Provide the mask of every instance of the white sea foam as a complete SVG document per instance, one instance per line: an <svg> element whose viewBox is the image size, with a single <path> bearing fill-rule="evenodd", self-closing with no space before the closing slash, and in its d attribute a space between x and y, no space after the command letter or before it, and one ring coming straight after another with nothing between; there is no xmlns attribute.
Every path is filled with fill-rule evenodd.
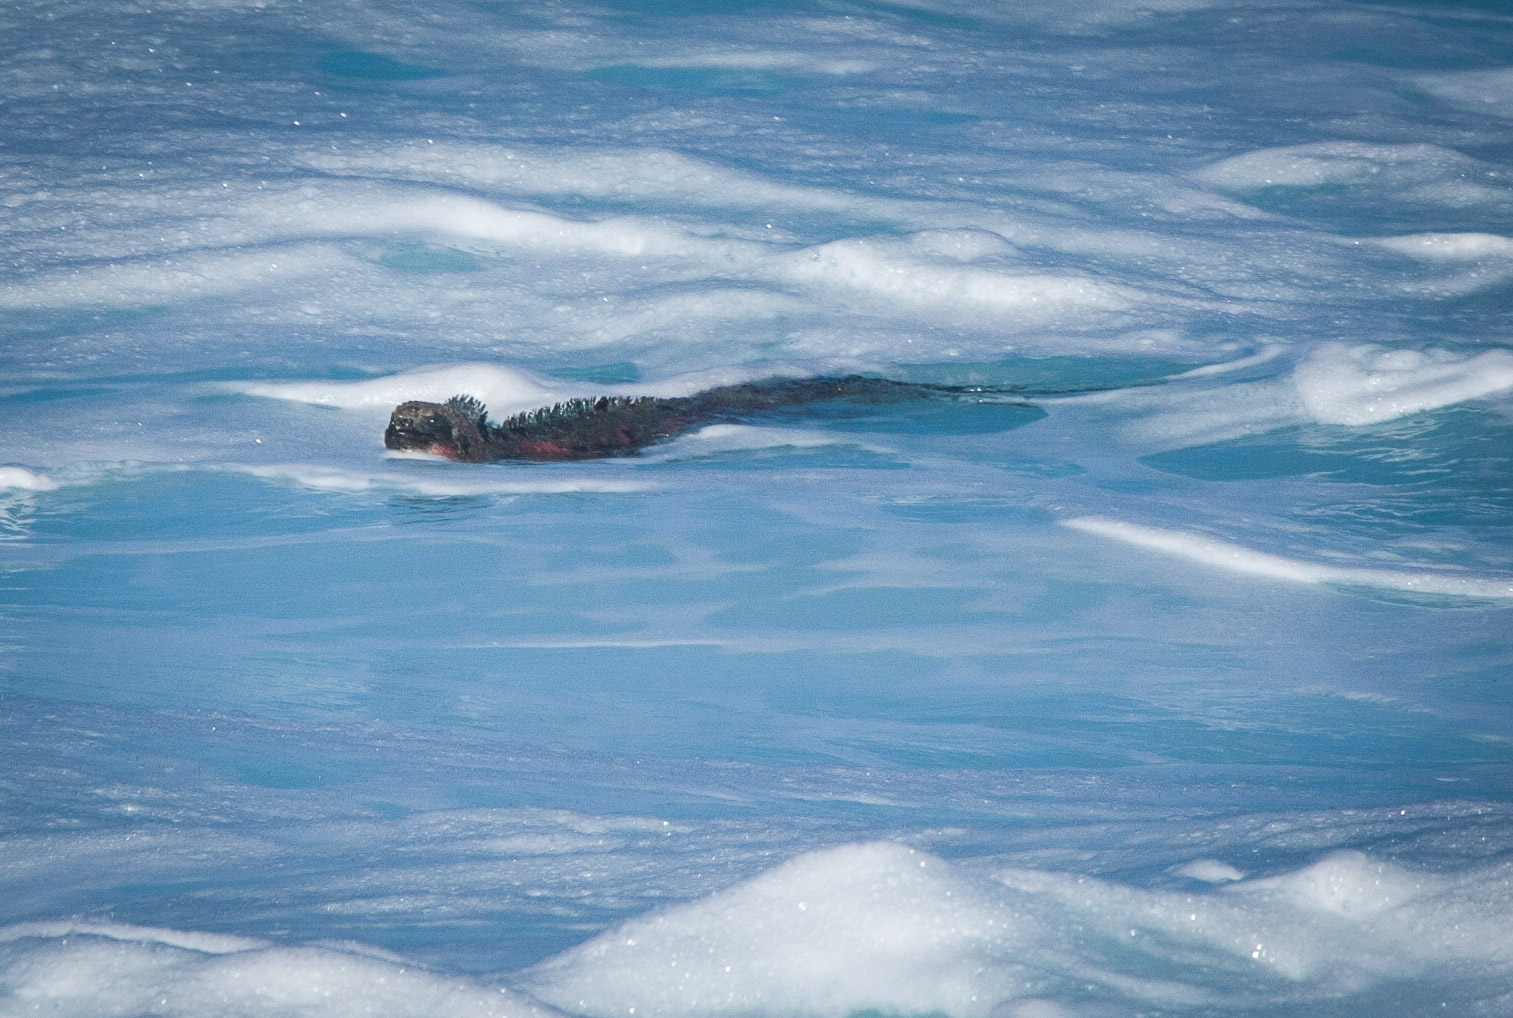
<svg viewBox="0 0 1513 1018"><path fill-rule="evenodd" d="M562 494L583 492L626 493L650 490L651 484L632 480L585 477L546 477L521 479L518 474L498 470L482 472L471 468L466 475L449 473L444 476L426 476L420 473L368 472L311 464L278 464L274 465L236 465L225 469L264 479L327 491L349 492L388 491L438 497L452 497L498 495Z"/></svg>
<svg viewBox="0 0 1513 1018"><path fill-rule="evenodd" d="M0 467L0 491L8 490L47 491L54 490L59 487L58 482L47 476L22 467Z"/></svg>
<svg viewBox="0 0 1513 1018"><path fill-rule="evenodd" d="M1136 231L1024 229L1003 216L929 202L891 202L778 184L661 153L603 155L565 171L566 183L540 170L510 171L518 159L465 147L460 166L436 166L436 154L320 154L313 162L346 171L347 179L160 197L120 194L131 215L100 243L65 232L73 213L61 202L38 217L61 228L42 250L70 255L60 267L44 261L0 286L0 306L16 309L168 306L233 294L268 303L265 313L296 320L371 321L375 311L453 330L484 333L480 319L541 329L541 315L550 313L554 343L564 331L602 345L649 329L686 328L677 313L688 287L729 291L732 278L747 286L723 317L758 321L842 301L871 315L975 325L986 314L995 328L1026 332L1051 322L1082 328L1119 323L1132 308L1173 304L1108 271L1049 270L1005 241L1003 234L1024 234L1036 247L1104 254L1117 249L1132 258L1173 258L1169 244ZM789 233L705 223L689 226L647 214L577 218L526 208L507 195L496 202L433 185L433 180L572 194L652 196L688 204L677 183L687 176L694 196L713 202L845 210L907 224L960 224L897 236L863 236L800 247ZM480 279L472 284L385 267L379 250L362 250L362 245L428 241L473 252ZM350 179L355 174L381 171L391 163L428 183L410 187ZM549 172L571 161L561 154L539 157ZM515 259L546 259L527 279ZM676 284L677 294L646 293L648 283ZM635 170L630 181L613 180L621 163ZM92 194L103 215L116 202Z"/></svg>
<svg viewBox="0 0 1513 1018"><path fill-rule="evenodd" d="M466 363L425 367L374 378L354 381L267 382L228 383L227 389L243 394L348 409L381 408L387 411L403 401L416 400L439 402L459 394L472 395L484 402L496 418L518 409L527 409L592 391L593 386L556 382L523 370L485 363Z"/></svg>
<svg viewBox="0 0 1513 1018"><path fill-rule="evenodd" d="M459 237L490 242L505 247L566 253L585 252L624 257L728 254L738 246L731 242L709 242L677 227L638 217L613 217L599 220L583 221L536 211L509 208L475 198L433 192L405 196L396 194L378 202L332 202L308 213L310 227L325 233L364 235L404 234Z"/></svg>
<svg viewBox="0 0 1513 1018"><path fill-rule="evenodd" d="M812 365L767 364L757 367L730 366L685 373L657 381L607 385L553 378L518 368L483 362L472 362L426 366L373 378L350 381L245 382L225 383L221 388L241 394L353 410L382 409L386 412L402 401L417 400L440 402L460 393L476 397L486 405L493 420L573 398L609 395L687 396L718 386L781 376L800 377L814 373Z"/></svg>
<svg viewBox="0 0 1513 1018"><path fill-rule="evenodd" d="M331 242L359 238L382 240L440 240L470 244L492 252L612 259L697 259L729 265L758 256L766 246L737 240L706 238L676 225L641 215L580 219L510 206L433 187L407 187L342 181L293 187L258 189L231 197L183 195L154 208L133 208L135 222L124 223L101 244L66 236L59 244L73 245L74 265L13 276L0 291L0 306L13 308L158 304L250 290L277 290L301 280L380 273L379 269ZM184 202L200 206L200 217L183 217ZM58 209L47 217L67 224L67 212ZM146 221L155 210L168 222ZM151 199L133 197L138 206L151 205Z"/></svg>
<svg viewBox="0 0 1513 1018"><path fill-rule="evenodd" d="M958 16L965 14L990 20L1035 25L1050 25L1061 31L1096 31L1107 26L1149 21L1154 15L1187 13L1205 10L1222 4L1224 0L1079 0L1044 8L1037 5L1005 5L993 3L966 3L949 0L905 0L896 6L939 12Z"/></svg>
<svg viewBox="0 0 1513 1018"><path fill-rule="evenodd" d="M353 147L338 152L302 151L291 154L297 162L336 176L365 176L492 189L506 194L557 195L642 201L672 200L685 210L690 202L706 206L865 211L879 216L886 203L832 188L805 187L661 148L613 149L598 147L499 145L443 139L438 142L398 141L379 147Z"/></svg>
<svg viewBox="0 0 1513 1018"><path fill-rule="evenodd" d="M584 253L616 257L727 256L741 246L734 241L713 242L671 224L645 217L625 216L583 220L508 205L434 188L398 188L373 185L344 184L339 186L307 187L286 195L272 206L285 214L270 217L268 204L249 205L239 212L231 227L264 239L342 236L450 237L485 242L501 248L569 254Z"/></svg>
<svg viewBox="0 0 1513 1018"><path fill-rule="evenodd" d="M408 1017L472 1014L548 1018L562 1012L595 1016L804 1015L838 1018L873 1008L886 1014L942 1013L953 1018L1105 1014L1076 1003L1091 991L1117 1014L1132 1006L1185 1010L1330 1000L1441 972L1452 982L1497 986L1513 968L1513 933L1504 920L1513 900L1508 862L1429 873L1348 850L1325 855L1297 870L1253 879L1216 860L1196 859L1180 871L1216 886L1201 890L1159 890L1048 869L964 867L902 845L878 842L811 851L725 890L633 920L513 976L508 988L426 971L387 951L356 942L294 946L256 938L80 921L30 922L0 929L0 1012L67 1015L358 1015L377 1012ZM576 834L559 830L566 816L549 814L542 833L510 817L460 846L467 857L482 860L537 856L598 857L606 845L672 830L653 821L582 821ZM456 834L450 818L416 821L415 835Z"/></svg>
<svg viewBox="0 0 1513 1018"><path fill-rule="evenodd" d="M42 273L28 278L16 278L0 288L0 306L15 309L63 307L138 307L181 302L234 293L286 286L352 267L356 263L345 252L324 244L296 244L247 253L193 250L157 256L126 258L105 265Z"/></svg>
<svg viewBox="0 0 1513 1018"><path fill-rule="evenodd" d="M886 455L892 451L875 444L858 441L855 435L828 433L795 428L767 427L733 424L714 424L682 436L674 443L664 448L659 458L675 459L749 450L780 448L807 449L844 445Z"/></svg>
<svg viewBox="0 0 1513 1018"><path fill-rule="evenodd" d="M1382 247L1426 261L1446 262L1513 258L1513 238L1483 233L1428 233L1380 239L1375 242Z"/></svg>
<svg viewBox="0 0 1513 1018"><path fill-rule="evenodd" d="M1306 908L1346 916L1372 916L1406 904L1416 898L1444 890L1443 881L1424 874L1410 874L1399 867L1372 861L1361 852L1345 851L1330 856L1300 871L1254 881L1245 890L1247 894L1286 897ZM1513 936L1503 940L1513 944Z"/></svg>
<svg viewBox="0 0 1513 1018"><path fill-rule="evenodd" d="M1003 908L986 889L934 856L892 844L866 844L811 853L710 898L629 923L528 971L522 986L565 1010L591 1015L622 1015L683 1016L728 1014L842 1016L873 1008L889 1013L919 1014L942 1011L956 1018L984 1017L998 1001L1014 997L1022 974L1009 957L1034 948L1040 929Z"/></svg>
<svg viewBox="0 0 1513 1018"><path fill-rule="evenodd" d="M1280 344L1266 344L1254 354L1233 360L1204 365L1173 376L1173 380L1199 378L1235 372L1269 362L1286 353L1286 348Z"/></svg>
<svg viewBox="0 0 1513 1018"><path fill-rule="evenodd" d="M973 264L991 254L1006 255L1012 250L1000 237L979 231L956 231L967 243L944 247L939 231L914 236L903 243L873 240L838 241L797 252L787 259L784 275L801 283L855 291L864 297L880 298L901 303L962 310L964 314L1012 315L1016 323L1039 324L1073 313L1123 310L1138 302L1142 295L1130 288L1088 277L1053 274L1031 268Z"/></svg>
<svg viewBox="0 0 1513 1018"><path fill-rule="evenodd" d="M1228 864L1214 859L1197 859L1178 867L1174 872L1210 884L1226 883L1243 879L1245 873Z"/></svg>
<svg viewBox="0 0 1513 1018"><path fill-rule="evenodd" d="M1417 75L1414 79L1419 86L1431 94L1454 103L1470 107L1478 113L1502 117L1513 116L1513 68L1493 68Z"/></svg>
<svg viewBox="0 0 1513 1018"><path fill-rule="evenodd" d="M1152 891L1072 874L1018 869L998 872L996 886L933 856L895 844L873 843L812 852L706 899L628 923L525 972L521 986L566 1010L596 1016L634 1014L665 1018L728 1014L842 1016L873 1009L889 1014L939 1012L958 1018L1027 1013L1027 1006L1092 988L1128 1003L1181 1008L1229 1006L1282 991L1294 999L1328 999L1451 962L1492 976L1513 966L1513 935L1501 918L1511 904L1504 866L1446 881L1350 853L1335 854L1297 872L1249 882L1226 870L1226 885L1203 893ZM1230 973L1216 986L1214 970Z"/></svg>
<svg viewBox="0 0 1513 1018"><path fill-rule="evenodd" d="M1329 565L1262 552L1193 532L1158 528L1096 517L1080 517L1064 521L1065 526L1228 571L1272 580L1308 584L1331 584L1372 587L1419 593L1501 599L1513 598L1513 578L1466 576L1430 570L1393 570Z"/></svg>
<svg viewBox="0 0 1513 1018"><path fill-rule="evenodd" d="M1106 426L1125 441L1151 451L1215 443L1295 425L1309 419L1294 385L1284 380L1232 381L1219 385L1201 384L1204 374L1197 375L1200 384L1129 388L1090 393L1064 401L1067 406L1085 410L1094 416L1107 416Z"/></svg>
<svg viewBox="0 0 1513 1018"><path fill-rule="evenodd" d="M509 47L523 64L587 71L616 67L691 68L724 68L824 76L847 76L874 70L883 65L898 65L897 55L878 42L863 19L812 17L795 25L791 20L766 18L733 31L718 19L701 19L704 29L698 37L662 36L654 49L627 32L575 33L552 28L511 32L508 39L494 45ZM752 12L746 22L763 17ZM753 46L754 39L767 45Z"/></svg>
<svg viewBox="0 0 1513 1018"><path fill-rule="evenodd" d="M1307 413L1321 422L1350 425L1366 425L1491 395L1513 388L1513 351L1498 348L1473 355L1432 348L1421 350L1389 349L1372 345L1349 346L1337 343L1320 346L1296 367L1293 378Z"/></svg>
<svg viewBox="0 0 1513 1018"><path fill-rule="evenodd" d="M1512 904L1507 864L1464 872L1452 879L1426 874L1349 851L1334 853L1302 869L1272 877L1231 882L1201 894L1142 890L1099 880L1031 870L1004 871L999 878L1009 887L1059 901L1070 911L1065 920L1082 923L1085 933L1110 937L1132 952L1165 962L1186 957L1195 949L1211 969L1223 969L1297 998L1327 998L1357 992L1395 980L1415 978L1436 967L1453 963L1465 974L1496 980L1513 966L1513 934L1501 917ZM1130 995L1159 1001L1168 987L1111 979ZM1229 980L1230 1002L1246 994Z"/></svg>
<svg viewBox="0 0 1513 1018"><path fill-rule="evenodd" d="M1343 140L1265 149L1223 159L1193 173L1193 179L1229 191L1248 191L1274 187L1317 188L1328 184L1380 192L1396 202L1418 202L1455 207L1507 202L1508 191L1496 173L1496 167L1444 146L1428 144L1385 144Z"/></svg>
<svg viewBox="0 0 1513 1018"><path fill-rule="evenodd" d="M558 1013L503 988L489 987L361 953L318 947L282 947L252 940L111 924L79 924L27 924L0 930L0 1006L7 1014L38 1013L81 1018L151 1014L189 1018L240 1018L244 1016L319 1015L343 1018L379 1013L398 1016L478 1015L505 1018L550 1018Z"/></svg>
<svg viewBox="0 0 1513 1018"><path fill-rule="evenodd" d="M148 942L209 955L225 954L268 946L268 941L240 936L137 926L119 923L68 921L40 921L14 924L0 929L0 944L27 938L60 939L76 936L97 937L120 941Z"/></svg>
<svg viewBox="0 0 1513 1018"><path fill-rule="evenodd" d="M1429 271L1400 275L1395 285L1400 291L1431 296L1447 296L1464 295L1502 285L1513 278L1513 238L1493 234L1469 233L1431 233L1383 238L1365 243L1409 257Z"/></svg>
<svg viewBox="0 0 1513 1018"><path fill-rule="evenodd" d="M821 245L785 259L782 251L765 258L761 245L793 243L794 210L835 212L871 223L881 220L920 231L901 245L896 237L856 237L838 243L904 256L894 272L961 264L961 256L934 242L941 237L993 236L999 249L1008 249L1002 237L1022 238L1036 249L1102 255L1116 253L1147 264L1153 261L1182 263L1188 272L1224 264L1224 250L1196 237L1177 245L1156 234L1132 230L1059 224L1053 228L1021 216L940 200L886 197L843 189L802 186L666 151L544 148L441 141L290 155L326 172L348 177L371 175L500 192L502 198L518 195L565 195L664 204L671 217L684 221L691 207L702 206L710 218L731 207L786 210L763 230L732 224L665 233L666 242L637 253L635 257L698 257L719 266L723 275L743 268L756 278L787 284L814 282L814 271L801 271L803 262L843 261L836 249ZM1083 193L1099 179L1114 178L1119 189L1140 188L1140 199L1169 206L1182 215L1253 216L1246 207L1192 187L1174 187L1168 178L1135 177L1101 166L1080 164L1060 170L1024 167L1045 187ZM1126 300L1136 294L1128 284L1110 284L1100 272L1103 299ZM1008 275L1019 277L1047 276L1030 257ZM856 268L837 263L828 269L833 282L857 277ZM1084 303L1091 276L1051 277L1080 284ZM940 282L927 280L906 288L929 289ZM1050 279L1028 280L1046 287Z"/></svg>
<svg viewBox="0 0 1513 1018"><path fill-rule="evenodd" d="M1268 186L1309 186L1330 183L1353 183L1368 180L1387 166L1404 163L1419 163L1456 154L1433 145L1384 145L1355 142L1324 142L1304 145L1265 149L1223 159L1196 172L1196 178L1216 186L1233 189L1247 189Z"/></svg>

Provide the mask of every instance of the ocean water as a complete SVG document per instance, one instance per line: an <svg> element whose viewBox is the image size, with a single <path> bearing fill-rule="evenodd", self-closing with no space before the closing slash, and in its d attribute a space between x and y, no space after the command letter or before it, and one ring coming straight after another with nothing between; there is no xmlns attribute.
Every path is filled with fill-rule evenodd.
<svg viewBox="0 0 1513 1018"><path fill-rule="evenodd" d="M903 0L10 0L0 18L0 1015L705 1018L1033 1018L1513 1016L1513 13L1493 0ZM626 459L473 466L385 453L380 434L395 402L473 394L497 417L576 395L688 393L744 379L845 372L994 389L976 396L712 426Z"/></svg>

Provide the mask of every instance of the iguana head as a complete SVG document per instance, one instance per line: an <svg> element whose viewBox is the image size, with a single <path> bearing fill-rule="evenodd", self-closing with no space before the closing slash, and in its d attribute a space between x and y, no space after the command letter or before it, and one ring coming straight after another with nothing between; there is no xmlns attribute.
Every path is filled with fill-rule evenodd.
<svg viewBox="0 0 1513 1018"><path fill-rule="evenodd" d="M470 397L455 397L446 403L411 401L400 404L393 412L384 435L384 445L390 450L423 452L465 462L480 462L486 458L486 444L482 430L485 419L482 405Z"/></svg>

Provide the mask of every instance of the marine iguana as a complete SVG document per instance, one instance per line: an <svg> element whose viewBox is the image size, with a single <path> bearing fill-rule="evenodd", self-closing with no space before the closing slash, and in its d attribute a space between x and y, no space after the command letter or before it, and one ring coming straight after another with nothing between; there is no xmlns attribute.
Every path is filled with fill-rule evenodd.
<svg viewBox="0 0 1513 1018"><path fill-rule="evenodd" d="M839 400L872 403L888 403L932 397L1008 391L1001 389L928 385L852 375L840 377L778 378L718 387L687 397L621 397L577 398L513 416L497 424L488 421L485 406L473 396L455 396L443 403L410 401L394 409L384 436L385 447L398 451L421 451L464 462L577 460L628 455L693 428L714 423L748 421L786 408Z"/></svg>

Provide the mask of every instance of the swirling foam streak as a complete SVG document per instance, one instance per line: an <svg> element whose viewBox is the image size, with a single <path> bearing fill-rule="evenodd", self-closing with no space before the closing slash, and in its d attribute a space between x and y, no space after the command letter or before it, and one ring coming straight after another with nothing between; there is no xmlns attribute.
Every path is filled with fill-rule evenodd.
<svg viewBox="0 0 1513 1018"><path fill-rule="evenodd" d="M605 395L687 396L719 386L779 376L804 377L814 372L787 365L764 365L759 368L720 368L693 372L654 382L614 385L569 382L487 362L469 362L454 364L434 365L358 381L242 382L225 384L220 390L246 395L354 410L382 409L386 412L406 400L443 401L458 393L475 396L488 407L491 419L500 420L509 415L569 399Z"/></svg>
<svg viewBox="0 0 1513 1018"><path fill-rule="evenodd" d="M59 483L46 476L21 467L0 467L0 490L50 491L59 487Z"/></svg>
<svg viewBox="0 0 1513 1018"><path fill-rule="evenodd" d="M1096 517L1079 517L1062 522L1068 527L1239 574L1296 583L1363 586L1419 593L1484 598L1513 599L1513 578L1489 578L1420 571L1404 571L1330 566L1274 555L1194 533L1164 529Z"/></svg>
<svg viewBox="0 0 1513 1018"><path fill-rule="evenodd" d="M1226 191L1241 192L1275 188L1309 189L1333 185L1356 189L1357 196L1370 192L1393 196L1396 200L1461 207L1502 204L1508 197L1494 164L1485 163L1450 148L1432 144L1378 144L1341 140L1265 149L1223 159L1192 173L1193 179Z"/></svg>
<svg viewBox="0 0 1513 1018"><path fill-rule="evenodd" d="M1406 280L1399 285L1406 292L1442 296L1467 294L1501 285L1513 277L1513 239L1495 234L1466 232L1462 233L1427 233L1377 239L1368 243L1413 259L1420 264L1437 267L1438 277Z"/></svg>
<svg viewBox="0 0 1513 1018"><path fill-rule="evenodd" d="M128 259L41 274L0 287L0 308L136 307L178 303L199 298L272 288L288 288L293 282L331 274L340 268L357 264L351 256L328 244L309 243L294 245L276 245L248 253L192 249L165 256Z"/></svg>
<svg viewBox="0 0 1513 1018"><path fill-rule="evenodd" d="M1305 410L1319 422L1356 426L1367 425L1488 396L1513 388L1513 351L1497 349L1471 356L1435 348L1423 350L1388 349L1373 345L1349 346L1332 342L1321 346L1295 368L1294 381Z"/></svg>
<svg viewBox="0 0 1513 1018"><path fill-rule="evenodd" d="M407 400L443 401L457 394L471 394L485 403L495 419L512 412L512 408L527 409L587 393L552 388L544 378L519 370L486 363L477 362L426 367L370 379L355 381L255 382L229 383L226 388L239 394L348 409L382 408L386 411Z"/></svg>
<svg viewBox="0 0 1513 1018"><path fill-rule="evenodd" d="M231 466L226 469L267 480L289 483L320 490L341 492L390 491L438 497L465 497L469 496L592 493L620 494L649 490L649 485L634 481L577 477L563 478L555 477L530 480L504 480L479 475L465 479L454 477L428 477L383 473L367 473L309 464L280 464L268 466Z"/></svg>
<svg viewBox="0 0 1513 1018"><path fill-rule="evenodd" d="M967 304L972 312L1014 313L1017 320L1047 321L1070 312L1126 310L1142 298L1137 290L1078 276L1062 276L1030 271L1004 271L971 264L941 264L914 257L905 252L884 250L874 242L853 239L833 242L797 252L783 260L780 275L799 284L849 290L910 305L932 305L952 308Z"/></svg>
<svg viewBox="0 0 1513 1018"><path fill-rule="evenodd" d="M862 213L882 218L884 209L913 207L904 201L868 198L835 189L782 183L761 174L741 171L662 148L608 149L593 147L502 145L439 139L431 145L423 141L399 142L369 148L359 146L343 152L293 152L289 158L331 176L409 180L422 185L463 186L471 190L496 189L515 195L563 195L643 201L676 200L683 209L691 204L720 207L793 208Z"/></svg>
<svg viewBox="0 0 1513 1018"><path fill-rule="evenodd" d="M1424 90L1442 99L1471 108L1477 112L1507 118L1513 101L1513 68L1497 67L1493 68L1417 75L1414 80Z"/></svg>

